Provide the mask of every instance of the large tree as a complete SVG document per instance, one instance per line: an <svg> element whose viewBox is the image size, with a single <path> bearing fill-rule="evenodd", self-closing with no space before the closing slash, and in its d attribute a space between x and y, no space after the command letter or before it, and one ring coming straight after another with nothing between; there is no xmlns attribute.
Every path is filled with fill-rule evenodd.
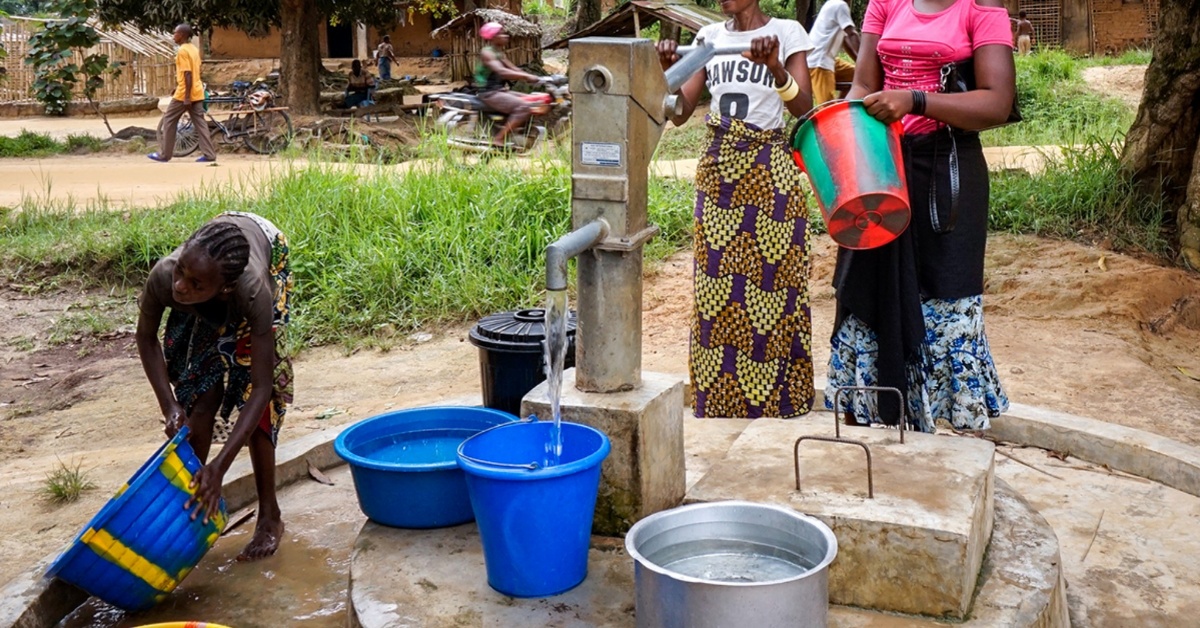
<svg viewBox="0 0 1200 628"><path fill-rule="evenodd" d="M1171 208L1175 208L1175 224L1182 261L1189 267L1200 271L1200 19L1200 0L1163 0L1160 6L1160 16L1153 47L1153 56L1145 76L1145 88L1135 121L1127 137L1121 161L1127 173L1153 193L1161 194Z"/></svg>
<svg viewBox="0 0 1200 628"><path fill-rule="evenodd" d="M399 17L410 11L438 14L453 10L453 0L414 0L410 3L391 0L99 0L100 17L107 22L131 22L145 29L171 30L177 24L188 23L201 30L217 27L231 27L255 36L264 34L272 27L279 27L281 35L280 63L281 86L286 104L297 114L314 114L318 112L320 86L319 77L320 60L319 35L325 19L363 22L380 27L394 24Z"/></svg>

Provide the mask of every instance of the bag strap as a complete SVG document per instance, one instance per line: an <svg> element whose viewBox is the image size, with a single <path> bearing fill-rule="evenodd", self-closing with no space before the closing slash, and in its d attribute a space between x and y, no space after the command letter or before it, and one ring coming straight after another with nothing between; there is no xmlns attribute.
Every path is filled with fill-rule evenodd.
<svg viewBox="0 0 1200 628"><path fill-rule="evenodd" d="M933 170L930 180L929 201L929 206L931 225L934 232L940 234L950 233L954 229L957 219L960 194L960 176L956 142L953 131L947 127L951 145L948 168L950 191L950 202L949 215L944 226L941 221L937 191L938 187L937 165L938 161L938 139L934 139Z"/></svg>

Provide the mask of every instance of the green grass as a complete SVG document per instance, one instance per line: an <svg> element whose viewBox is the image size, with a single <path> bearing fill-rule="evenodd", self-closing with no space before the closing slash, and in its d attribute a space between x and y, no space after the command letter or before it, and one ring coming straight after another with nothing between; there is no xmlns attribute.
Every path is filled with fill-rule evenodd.
<svg viewBox="0 0 1200 628"><path fill-rule="evenodd" d="M1048 164L1043 172L1031 175L1021 172L997 172L991 174L991 185L989 222L991 230L1059 237L1107 243L1116 250L1140 250L1162 257L1170 257L1171 249L1166 233L1169 213L1162 200L1140 191L1121 174L1119 160L1119 144L1095 140L1082 147L1062 149L1062 157Z"/></svg>
<svg viewBox="0 0 1200 628"><path fill-rule="evenodd" d="M17 137L0 136L0 157L44 157L64 153L67 149L66 144L58 141L48 135L36 133L27 130L23 130Z"/></svg>
<svg viewBox="0 0 1200 628"><path fill-rule="evenodd" d="M77 461L74 466L69 466L60 460L56 469L47 474L46 478L41 490L42 497L53 504L66 504L75 502L86 492L97 488L94 483L81 468L81 464Z"/></svg>
<svg viewBox="0 0 1200 628"><path fill-rule="evenodd" d="M1130 48L1117 55L1103 55L1091 57L1087 57L1080 60L1085 66L1139 65L1146 65L1150 63L1152 56L1152 51L1149 49L1135 48Z"/></svg>
<svg viewBox="0 0 1200 628"><path fill-rule="evenodd" d="M0 215L0 265L11 271L42 278L60 275L139 287L153 262L170 251L213 215L228 210L257 212L276 223L289 238L295 284L292 335L307 344L357 343L385 324L402 331L438 323L470 320L491 312L537 304L542 292L545 246L569 230L570 165L548 157L525 171L501 159L477 166L434 164L401 174L371 166L321 164L292 168L269 184L253 179L199 192L158 210L118 212L102 206L72 211L65 207L32 207ZM653 178L650 188L650 219L663 230L647 247L648 258L658 260L689 243L693 192L689 182ZM264 190L257 198L246 190Z"/></svg>
<svg viewBox="0 0 1200 628"><path fill-rule="evenodd" d="M23 130L17 137L0 136L0 157L27 158L39 158L68 153L96 152L103 149L104 145L103 140L86 134L69 134L65 141L60 141L46 134L32 132L27 130Z"/></svg>
<svg viewBox="0 0 1200 628"><path fill-rule="evenodd" d="M1060 51L1042 51L1033 55L1016 57L1016 71L1018 95L1023 122L984 132L981 137L985 145L995 146L1014 145L1072 145L1081 143L1090 137L1111 138L1125 133L1131 125L1136 112L1121 101L1089 90L1082 78L1082 69L1088 63Z"/></svg>

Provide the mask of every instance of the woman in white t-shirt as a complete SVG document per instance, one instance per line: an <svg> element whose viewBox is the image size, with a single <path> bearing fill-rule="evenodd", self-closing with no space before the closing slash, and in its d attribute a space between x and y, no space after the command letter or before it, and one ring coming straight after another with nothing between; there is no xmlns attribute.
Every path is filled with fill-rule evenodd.
<svg viewBox="0 0 1200 628"><path fill-rule="evenodd" d="M809 412L813 402L813 367L811 355L811 318L808 293L807 206L800 186L801 174L787 145L783 116L784 108L798 117L810 109L812 101L806 54L811 47L803 27L795 21L770 18L762 12L757 0L723 0L720 7L731 20L702 28L696 37L719 47L749 43L752 49L745 54L716 56L681 87L682 114L671 119L679 126L691 116L705 87L712 95L712 105L706 121L711 141L697 168L695 216L695 298L689 362L696 417L794 417ZM662 41L657 45L664 70L678 59L675 42Z"/></svg>

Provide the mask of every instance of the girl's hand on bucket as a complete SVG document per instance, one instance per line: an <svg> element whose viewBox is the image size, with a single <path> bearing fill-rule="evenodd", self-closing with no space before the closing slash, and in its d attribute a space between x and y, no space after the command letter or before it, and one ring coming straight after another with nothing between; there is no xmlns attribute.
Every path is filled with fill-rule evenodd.
<svg viewBox="0 0 1200 628"><path fill-rule="evenodd" d="M890 124L901 119L912 111L913 104L911 91L905 90L887 90L870 94L863 99L863 103L868 113L878 120L886 124Z"/></svg>
<svg viewBox="0 0 1200 628"><path fill-rule="evenodd" d="M661 65L664 71L672 66L680 57L676 51L678 43L670 39L657 42L656 47L659 57Z"/></svg>
<svg viewBox="0 0 1200 628"><path fill-rule="evenodd" d="M206 464L195 474L189 486L194 489L194 494L185 503L183 507L186 511L191 509L191 519L195 520L200 513L204 514L203 523L206 524L212 519L219 514L223 473L214 464Z"/></svg>
<svg viewBox="0 0 1200 628"><path fill-rule="evenodd" d="M180 404L176 403L164 413L165 425L165 433L168 439L173 438L186 422L186 412Z"/></svg>

